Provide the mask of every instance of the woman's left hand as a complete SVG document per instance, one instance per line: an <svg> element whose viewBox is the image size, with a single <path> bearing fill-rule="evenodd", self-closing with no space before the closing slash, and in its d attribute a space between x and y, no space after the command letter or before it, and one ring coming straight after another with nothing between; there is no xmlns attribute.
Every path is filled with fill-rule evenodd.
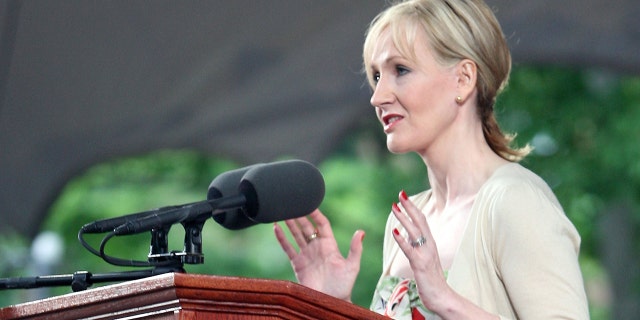
<svg viewBox="0 0 640 320"><path fill-rule="evenodd" d="M407 238L403 237L397 229L393 229L393 236L401 249L408 259L416 281L418 292L422 302L428 309L433 310L438 309L436 305L441 300L443 293L447 293L451 290L446 281L435 242L425 216L407 196L403 190L399 195L399 201L404 209L403 211L395 202L392 207L392 212L407 232Z"/></svg>

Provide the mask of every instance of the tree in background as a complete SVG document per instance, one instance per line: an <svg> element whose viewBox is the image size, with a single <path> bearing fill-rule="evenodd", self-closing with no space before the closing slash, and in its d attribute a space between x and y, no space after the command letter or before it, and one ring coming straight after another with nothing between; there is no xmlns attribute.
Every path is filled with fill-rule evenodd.
<svg viewBox="0 0 640 320"><path fill-rule="evenodd" d="M500 103L504 108L504 121L521 134L519 141L530 141L538 149L524 164L541 175L553 188L569 217L576 225L582 237L581 253L583 270L591 281L587 283L591 298L592 307L610 303L613 319L634 319L640 310L639 246L638 231L640 227L640 148L638 144L640 136L640 127L636 124L640 117L640 79L623 77L599 71L573 71L556 68L520 68L513 74L510 86ZM600 264L607 269L606 279L598 279L598 269ZM608 294L596 283L608 282L612 291Z"/></svg>

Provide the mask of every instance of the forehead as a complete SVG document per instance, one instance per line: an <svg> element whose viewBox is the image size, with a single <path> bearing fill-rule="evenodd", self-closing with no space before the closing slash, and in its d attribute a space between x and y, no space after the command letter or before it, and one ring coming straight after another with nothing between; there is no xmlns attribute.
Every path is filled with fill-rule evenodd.
<svg viewBox="0 0 640 320"><path fill-rule="evenodd" d="M376 65L382 63L387 60L392 56L404 56L398 51L395 39L391 36L391 32L387 29L386 29L380 33L374 43L371 49L369 59L371 65Z"/></svg>
<svg viewBox="0 0 640 320"><path fill-rule="evenodd" d="M370 52L369 61L370 65L377 65L387 61L392 58L399 57L417 63L424 62L425 59L433 59L433 53L425 32L419 28L415 28L407 29L406 25L403 27L387 27L380 32L373 43Z"/></svg>

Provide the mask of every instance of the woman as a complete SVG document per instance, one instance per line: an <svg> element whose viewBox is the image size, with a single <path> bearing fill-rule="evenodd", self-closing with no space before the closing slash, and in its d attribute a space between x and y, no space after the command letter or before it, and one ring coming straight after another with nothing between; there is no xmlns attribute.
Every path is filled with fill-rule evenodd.
<svg viewBox="0 0 640 320"><path fill-rule="evenodd" d="M511 58L502 31L491 10L480 0L412 0L398 3L388 8L374 19L367 33L363 53L364 67L373 92L371 100L387 138L387 148L394 153L417 152L427 167L430 189L411 197L401 191L387 222L383 253L383 271L375 291L371 309L397 319L497 319L536 318L589 319L588 307L578 260L580 237L550 189L540 178L517 163L530 149L509 147L513 136L503 134L494 117L493 108L497 95L506 84L511 66ZM301 284L345 300L349 299L360 265L364 231L355 232L347 258L340 254L328 220L317 210L308 217L285 222L299 249L289 243L281 226L275 225L276 237L291 261L296 277Z"/></svg>

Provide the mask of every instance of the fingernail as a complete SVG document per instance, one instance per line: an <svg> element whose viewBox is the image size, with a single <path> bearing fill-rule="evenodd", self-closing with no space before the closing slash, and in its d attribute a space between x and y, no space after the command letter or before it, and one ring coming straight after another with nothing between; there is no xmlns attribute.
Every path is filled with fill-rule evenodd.
<svg viewBox="0 0 640 320"><path fill-rule="evenodd" d="M408 198L408 197L405 191L403 189L400 193L400 197L404 200L407 200Z"/></svg>
<svg viewBox="0 0 640 320"><path fill-rule="evenodd" d="M399 235L400 234L397 228L395 228L394 227L393 232L395 235Z"/></svg>
<svg viewBox="0 0 640 320"><path fill-rule="evenodd" d="M401 211L397 204L397 203L394 202L392 205L392 210L395 212L399 212Z"/></svg>
<svg viewBox="0 0 640 320"><path fill-rule="evenodd" d="M366 233L363 232L361 236L361 241L362 243L365 237Z"/></svg>

